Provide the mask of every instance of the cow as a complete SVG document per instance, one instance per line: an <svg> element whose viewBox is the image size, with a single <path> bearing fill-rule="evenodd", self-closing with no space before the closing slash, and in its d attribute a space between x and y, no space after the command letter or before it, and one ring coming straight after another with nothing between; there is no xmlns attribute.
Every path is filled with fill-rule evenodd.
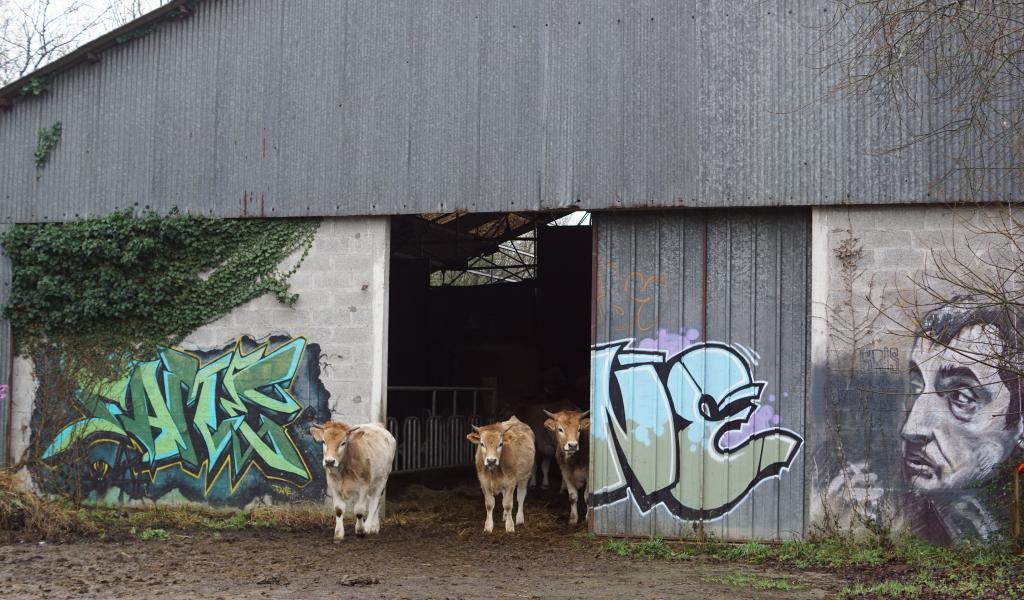
<svg viewBox="0 0 1024 600"><path fill-rule="evenodd" d="M323 445L323 464L326 475L328 492L333 500L336 519L334 537L336 541L343 540L345 535L343 520L347 503L352 503L356 519L355 532L357 536L380 533L380 503L394 459L397 445L395 439L387 429L375 422L354 426L334 421L329 421L309 428L309 432L315 440Z"/></svg>
<svg viewBox="0 0 1024 600"><path fill-rule="evenodd" d="M534 437L531 428L514 416L508 420L480 427L473 426L473 431L467 435L467 440L477 446L475 462L477 474L483 494L486 512L484 531L488 533L493 531L494 496L500 493L502 497L503 515L506 532L515 532L515 524L524 525L524 504L527 491L527 484L533 468L535 454ZM513 496L516 491L518 496L518 510L514 524L512 518Z"/></svg>
<svg viewBox="0 0 1024 600"><path fill-rule="evenodd" d="M549 475L551 459L555 457L555 440L545 429L546 414L550 412L557 412L563 410L578 410L576 405L566 400L548 403L522 406L517 409L515 414L532 429L535 437L537 461L542 475L541 488L546 489L549 485ZM537 478L535 473L531 473L530 486L535 487Z"/></svg>
<svg viewBox="0 0 1024 600"><path fill-rule="evenodd" d="M581 412L573 410L565 410L555 413L544 411L547 418L544 424L545 428L553 433L556 441L556 459L569 496L570 504L569 524L575 525L578 520L577 506L578 500L578 490L584 490L584 500L589 510L585 491L588 477L590 420L588 416L590 411Z"/></svg>

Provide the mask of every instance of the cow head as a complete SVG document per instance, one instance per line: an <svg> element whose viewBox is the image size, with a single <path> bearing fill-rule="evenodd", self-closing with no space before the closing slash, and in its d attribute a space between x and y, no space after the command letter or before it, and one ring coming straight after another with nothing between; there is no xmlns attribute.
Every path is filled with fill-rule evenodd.
<svg viewBox="0 0 1024 600"><path fill-rule="evenodd" d="M310 427L309 431L314 440L323 444L323 467L328 468L340 468L345 458L351 436L359 427L352 427L340 422L329 421L323 424Z"/></svg>
<svg viewBox="0 0 1024 600"><path fill-rule="evenodd" d="M571 410L565 410L555 413L544 410L545 415L549 418L544 421L544 427L555 434L557 447L563 451L567 456L571 456L580 449L580 441L584 431L589 431L590 426L589 411L582 412Z"/></svg>
<svg viewBox="0 0 1024 600"><path fill-rule="evenodd" d="M504 435L513 425L504 428L494 425L481 427L472 426L473 431L467 435L467 440L476 445L478 455L482 457L482 464L489 469L497 469L500 465L500 459L504 444Z"/></svg>

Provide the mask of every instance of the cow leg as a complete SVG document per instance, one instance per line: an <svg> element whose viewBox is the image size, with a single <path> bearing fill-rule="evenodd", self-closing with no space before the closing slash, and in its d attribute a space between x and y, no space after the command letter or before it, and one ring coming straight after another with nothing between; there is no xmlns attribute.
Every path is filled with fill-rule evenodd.
<svg viewBox="0 0 1024 600"><path fill-rule="evenodd" d="M550 465L551 461L550 457L545 456L541 460L542 479L541 488L546 490L549 486L549 479Z"/></svg>
<svg viewBox="0 0 1024 600"><path fill-rule="evenodd" d="M578 514L577 510L578 496L577 489L574 482L569 481L569 477L563 477L568 493L570 505L569 523L574 526L578 521Z"/></svg>
<svg viewBox="0 0 1024 600"><path fill-rule="evenodd" d="M535 459L535 462L531 470L528 487L533 488L537 487L537 471L539 467L539 463Z"/></svg>
<svg viewBox="0 0 1024 600"><path fill-rule="evenodd" d="M344 539L345 533L343 519L346 507L345 502L336 497L334 499L335 519L336 517L334 539L339 541Z"/></svg>
<svg viewBox="0 0 1024 600"><path fill-rule="evenodd" d="M367 503L367 490L365 488L358 490L354 510L356 519L355 528L355 532L358 537L362 537L366 535L366 519L368 514Z"/></svg>
<svg viewBox="0 0 1024 600"><path fill-rule="evenodd" d="M516 489L518 508L515 521L517 525L524 525L525 523L524 506L525 498L527 494L527 488L526 481L518 482Z"/></svg>
<svg viewBox="0 0 1024 600"><path fill-rule="evenodd" d="M493 531L494 524L493 519L493 513L495 502L494 496L491 492L491 490L484 486L482 486L483 491L486 514L484 529L485 532L490 533Z"/></svg>
<svg viewBox="0 0 1024 600"><path fill-rule="evenodd" d="M515 494L515 482L511 485L503 488L502 493L503 517L506 532L514 532L515 528L513 520L513 505Z"/></svg>
<svg viewBox="0 0 1024 600"><path fill-rule="evenodd" d="M369 515L367 521L366 532L369 534L377 534L380 530L380 508L383 498L386 480L373 489L369 498Z"/></svg>

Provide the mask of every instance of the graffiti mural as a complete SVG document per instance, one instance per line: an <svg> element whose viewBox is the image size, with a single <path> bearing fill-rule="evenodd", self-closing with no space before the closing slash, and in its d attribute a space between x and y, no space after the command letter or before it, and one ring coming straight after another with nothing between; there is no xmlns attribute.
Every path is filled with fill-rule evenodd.
<svg viewBox="0 0 1024 600"><path fill-rule="evenodd" d="M933 543L948 544L967 538L996 538L1007 522L1005 490L999 470L1024 448L1020 370L1020 317L1016 309L993 304L989 301L962 297L949 304L932 309L925 315L899 370L903 377L885 388L866 380L856 384L869 389L863 398L862 412L905 415L894 423L897 444L857 444L846 438L847 460L829 482L823 503L845 525L856 525L858 520L892 521ZM849 409L840 418L854 419Z"/></svg>
<svg viewBox="0 0 1024 600"><path fill-rule="evenodd" d="M594 506L608 505L631 497L643 514L660 504L682 520L714 519L725 515L763 481L782 475L797 455L804 440L796 433L778 426L778 417L769 409L758 418L751 419L762 407L762 394L767 382L754 380L749 360L750 350L715 342L694 342L699 335L694 329L678 335L667 334L669 345L676 341L681 347L677 353L649 349L643 340L634 348L632 339L600 344L593 349L593 408L591 429L595 472L604 474L594 490Z"/></svg>
<svg viewBox="0 0 1024 600"><path fill-rule="evenodd" d="M51 473L39 473L37 480L58 484L68 476L52 477L57 470L83 471L84 491L96 500L160 499L171 493L189 500L236 505L244 504L259 495L292 497L296 494L319 497L317 461L308 459L317 451L301 433L308 424L327 416L327 394L319 380L319 348L303 339L278 336L260 343L245 337L227 346L203 353L163 347L154 360L134 363L121 379L101 385L94 394L78 393L81 418L70 421L45 443L42 458ZM85 447L85 460L68 460Z"/></svg>

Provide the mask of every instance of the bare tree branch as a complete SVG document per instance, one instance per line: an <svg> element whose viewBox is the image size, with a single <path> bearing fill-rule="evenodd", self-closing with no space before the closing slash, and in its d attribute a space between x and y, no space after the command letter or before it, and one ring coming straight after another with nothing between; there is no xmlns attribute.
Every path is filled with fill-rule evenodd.
<svg viewBox="0 0 1024 600"><path fill-rule="evenodd" d="M827 58L824 69L837 77L833 94L867 97L879 103L888 126L897 128L901 140L883 150L893 153L917 144L936 143L952 157L954 166L941 179L959 175L974 198L989 197L1008 187L994 182L1018 184L1024 179L1024 3L1019 0L834 0L835 15L822 36Z"/></svg>

